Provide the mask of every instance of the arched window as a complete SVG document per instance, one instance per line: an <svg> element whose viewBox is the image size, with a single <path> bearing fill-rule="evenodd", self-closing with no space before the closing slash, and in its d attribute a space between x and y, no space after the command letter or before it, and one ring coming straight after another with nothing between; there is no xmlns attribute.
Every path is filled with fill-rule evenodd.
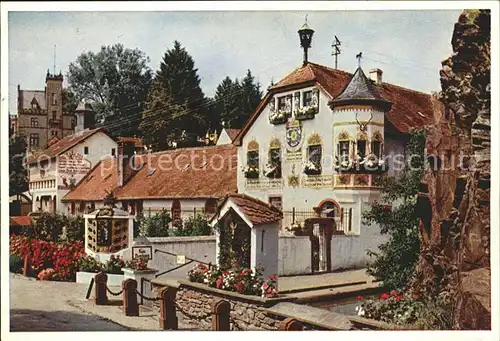
<svg viewBox="0 0 500 341"><path fill-rule="evenodd" d="M257 141L253 140L248 143L247 150L247 166L244 171L246 179L247 178L258 178L259 176L259 145Z"/></svg>
<svg viewBox="0 0 500 341"><path fill-rule="evenodd" d="M347 161L349 161L350 155L350 148L351 138L348 132L344 130L338 135L337 140L337 155L339 159L340 162Z"/></svg>
<svg viewBox="0 0 500 341"><path fill-rule="evenodd" d="M358 132L357 135L357 156L362 159L363 159L366 157L367 151L367 142L368 138L365 132Z"/></svg>
<svg viewBox="0 0 500 341"><path fill-rule="evenodd" d="M273 138L270 143L269 156L269 164L266 171L266 175L271 178L281 178L282 174L281 169L282 169L281 160L281 144L278 138Z"/></svg>
<svg viewBox="0 0 500 341"><path fill-rule="evenodd" d="M308 161L304 168L304 172L309 175L316 175L321 174L322 168L322 140L319 134L314 133L308 138L308 142L307 153Z"/></svg>
<svg viewBox="0 0 500 341"><path fill-rule="evenodd" d="M371 145L371 154L375 155L377 158L381 158L383 154L383 139L381 134L379 131L375 131L372 136Z"/></svg>
<svg viewBox="0 0 500 341"><path fill-rule="evenodd" d="M174 225L179 223L181 220L181 205L180 201L176 199L172 202L171 213L172 217L172 221Z"/></svg>
<svg viewBox="0 0 500 341"><path fill-rule="evenodd" d="M322 212L328 217L340 217L340 211L341 209L339 204L334 200L330 199L327 199L322 201L319 205L319 208L320 206Z"/></svg>

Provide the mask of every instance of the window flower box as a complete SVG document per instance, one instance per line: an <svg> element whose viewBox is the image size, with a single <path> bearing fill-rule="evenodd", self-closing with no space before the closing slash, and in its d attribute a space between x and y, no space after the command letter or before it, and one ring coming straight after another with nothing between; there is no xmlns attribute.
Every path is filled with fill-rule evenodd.
<svg viewBox="0 0 500 341"><path fill-rule="evenodd" d="M259 177L259 169L256 167L252 167L248 166L243 168L243 171L245 178L252 179L260 178Z"/></svg>
<svg viewBox="0 0 500 341"><path fill-rule="evenodd" d="M317 165L310 161L308 161L304 166L303 172L307 175L317 175L321 174L321 167L318 167Z"/></svg>
<svg viewBox="0 0 500 341"><path fill-rule="evenodd" d="M381 173L385 172L389 169L388 168L384 160L376 157L376 156L372 154L370 155L369 155L364 158L358 157L358 159L356 163L356 168L358 172L365 173Z"/></svg>
<svg viewBox="0 0 500 341"><path fill-rule="evenodd" d="M280 124L282 124L286 123L289 113L286 111L282 110L278 110L278 111L271 112L269 119L270 123L275 125Z"/></svg>
<svg viewBox="0 0 500 341"><path fill-rule="evenodd" d="M317 107L310 106L306 106L308 107L299 108L295 110L295 118L299 120L304 120L313 119L318 112L318 111Z"/></svg>

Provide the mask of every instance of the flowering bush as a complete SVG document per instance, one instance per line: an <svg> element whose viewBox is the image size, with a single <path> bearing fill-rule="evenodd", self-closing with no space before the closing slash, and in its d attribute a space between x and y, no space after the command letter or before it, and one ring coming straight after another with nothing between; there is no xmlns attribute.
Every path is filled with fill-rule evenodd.
<svg viewBox="0 0 500 341"><path fill-rule="evenodd" d="M125 262L122 257L117 257L113 255L111 255L104 268L104 272L111 274L123 274L122 268L125 267Z"/></svg>
<svg viewBox="0 0 500 341"><path fill-rule="evenodd" d="M278 296L278 291L276 285L276 275L270 275L268 279L264 281L262 274L262 268L248 269L250 268L224 271L216 266L209 268L202 264L200 264L188 272L189 281L203 283L216 288L224 290L236 292L247 295L255 295L263 297L274 297Z"/></svg>
<svg viewBox="0 0 500 341"><path fill-rule="evenodd" d="M130 261L126 261L124 267L127 268L135 270L151 270L148 266L148 256L140 256Z"/></svg>
<svg viewBox="0 0 500 341"><path fill-rule="evenodd" d="M51 280L55 279L56 275L56 271L52 268L47 268L49 269L45 269L39 272L37 278L40 280Z"/></svg>
<svg viewBox="0 0 500 341"><path fill-rule="evenodd" d="M30 239L28 236L16 236L12 235L10 241L10 255L17 254L23 259L28 255L31 255L31 261L33 272L38 273L46 269L52 268L55 272L54 279L66 281L75 281L76 277L76 271L78 271L78 261L84 254L84 249L82 241L68 244L54 244L56 243Z"/></svg>
<svg viewBox="0 0 500 341"><path fill-rule="evenodd" d="M95 273L102 271L104 264L96 260L93 256L87 256L85 257L80 258L78 266L80 271Z"/></svg>
<svg viewBox="0 0 500 341"><path fill-rule="evenodd" d="M395 290L393 290L389 293L385 293L380 295L378 300L374 299L366 300L360 305L356 307L356 311L359 316L361 316L399 325L409 325L415 323L419 317L425 305L419 296L411 296L407 294L399 293ZM358 297L358 299L362 299L362 297Z"/></svg>

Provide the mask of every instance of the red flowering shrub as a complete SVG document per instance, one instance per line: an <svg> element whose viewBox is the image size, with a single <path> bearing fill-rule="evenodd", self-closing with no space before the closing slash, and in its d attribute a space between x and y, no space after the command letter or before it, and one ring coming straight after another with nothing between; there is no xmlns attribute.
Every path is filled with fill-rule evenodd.
<svg viewBox="0 0 500 341"><path fill-rule="evenodd" d="M262 268L250 269L239 269L224 271L214 265L209 269L206 265L200 264L187 273L191 282L204 283L216 288L240 293L248 295L256 295L264 297L274 297L278 296L278 292L276 282L276 275L270 275L268 280L264 280L262 277Z"/></svg>
<svg viewBox="0 0 500 341"><path fill-rule="evenodd" d="M31 255L32 269L36 274L46 269L52 269L55 273L49 278L64 281L75 281L79 259L84 256L84 251L83 242L79 241L71 244L54 244L56 243L30 239L31 238L25 236L11 236L10 253L19 255L23 260L27 255ZM44 274L44 278L48 275Z"/></svg>
<svg viewBox="0 0 500 341"><path fill-rule="evenodd" d="M124 267L136 270L146 270L150 269L148 266L148 256L141 256L137 258L130 261L125 262L125 263Z"/></svg>
<svg viewBox="0 0 500 341"><path fill-rule="evenodd" d="M40 280L51 280L55 277L56 273L54 269L52 268L47 268L49 269L45 269L39 272L37 278Z"/></svg>

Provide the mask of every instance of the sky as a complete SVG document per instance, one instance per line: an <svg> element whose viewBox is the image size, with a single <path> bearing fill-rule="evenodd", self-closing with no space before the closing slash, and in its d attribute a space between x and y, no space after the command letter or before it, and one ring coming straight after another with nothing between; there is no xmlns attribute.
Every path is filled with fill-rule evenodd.
<svg viewBox="0 0 500 341"><path fill-rule="evenodd" d="M112 45L118 42L129 48L138 48L147 54L150 60L149 65L153 71L157 70L166 50L172 47L174 40L179 40L193 58L200 77L202 89L207 96L213 96L216 87L225 77L242 78L249 68L265 90L272 80L276 82L301 65L303 55L297 32L304 22L306 14L308 25L315 30L309 56L309 61L334 67L334 59L331 54L334 35L341 41L338 68L350 72L355 72L358 62L355 56L360 52L364 55L360 63L366 74L372 68L383 69L383 81L425 92L440 91L439 74L442 61L452 54L450 43L454 26L462 10L426 10L338 11L265 11L241 11L221 12L211 11L187 12L8 12L9 80L9 111L13 114L17 112L17 85L30 90L44 88L46 70L53 71L54 59L54 45L56 45L56 72L67 73L69 63L75 61L78 55L87 51L97 52L102 45Z"/></svg>

